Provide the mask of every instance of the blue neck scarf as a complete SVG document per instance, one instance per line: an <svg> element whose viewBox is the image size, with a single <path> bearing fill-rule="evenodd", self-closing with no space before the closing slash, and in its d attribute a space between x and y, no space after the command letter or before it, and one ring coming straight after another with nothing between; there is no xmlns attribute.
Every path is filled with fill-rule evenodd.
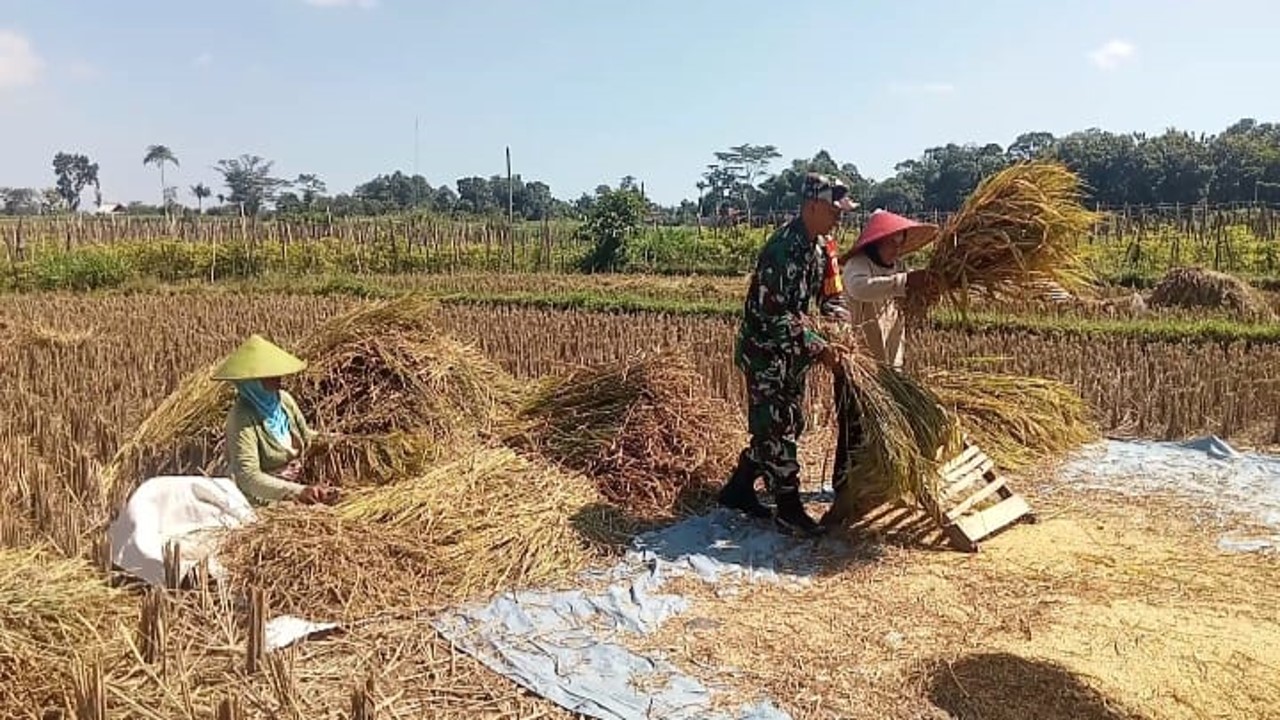
<svg viewBox="0 0 1280 720"><path fill-rule="evenodd" d="M287 444L289 436L289 420L281 401L279 393L268 391L259 380L250 380L237 383L239 397L248 403L258 414L262 420L265 427L273 436L283 444Z"/></svg>

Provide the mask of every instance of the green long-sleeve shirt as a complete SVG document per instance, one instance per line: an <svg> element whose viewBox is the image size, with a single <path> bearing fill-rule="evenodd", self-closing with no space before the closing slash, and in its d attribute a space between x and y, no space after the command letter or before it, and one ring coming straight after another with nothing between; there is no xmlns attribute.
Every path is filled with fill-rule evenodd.
<svg viewBox="0 0 1280 720"><path fill-rule="evenodd" d="M304 449L318 435L308 425L294 398L286 391L280 390L281 402L289 421L294 447L292 452L279 442L266 428L255 410L243 400L238 400L229 413L226 422L225 464L228 472L238 487L251 502L258 505L296 497L306 486L270 474L286 466L289 462L299 457Z"/></svg>

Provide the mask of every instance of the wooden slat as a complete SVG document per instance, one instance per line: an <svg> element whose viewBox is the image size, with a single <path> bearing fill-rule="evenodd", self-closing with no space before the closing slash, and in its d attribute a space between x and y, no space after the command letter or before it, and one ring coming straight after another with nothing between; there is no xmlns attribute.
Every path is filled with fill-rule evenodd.
<svg viewBox="0 0 1280 720"><path fill-rule="evenodd" d="M970 469L962 476L958 476L952 481L944 485L941 492L943 501L956 497L981 479L994 468L994 461L985 457L980 463Z"/></svg>
<svg viewBox="0 0 1280 720"><path fill-rule="evenodd" d="M1002 476L989 483L967 498L962 502L950 510L947 514L948 520L954 520L976 506L984 500L997 492L1006 485L1006 478Z"/></svg>
<svg viewBox="0 0 1280 720"><path fill-rule="evenodd" d="M979 447L971 445L966 448L961 454L943 464L939 471L942 476L946 477L957 469L966 464L970 463L978 456L983 453Z"/></svg>
<svg viewBox="0 0 1280 720"><path fill-rule="evenodd" d="M1013 495L992 508L964 517L956 521L955 526L967 537L973 540L979 539L991 534L1030 512L1030 508L1022 497L1018 495Z"/></svg>

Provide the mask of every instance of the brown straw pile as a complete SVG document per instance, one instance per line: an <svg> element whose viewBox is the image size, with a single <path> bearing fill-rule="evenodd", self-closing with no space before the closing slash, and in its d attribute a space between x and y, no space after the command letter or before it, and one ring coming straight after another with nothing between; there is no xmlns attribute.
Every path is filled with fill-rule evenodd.
<svg viewBox="0 0 1280 720"><path fill-rule="evenodd" d="M101 658L116 659L126 652L128 628L136 607L124 593L106 585L104 579L82 560L70 560L39 548L10 549L0 547L0 717L56 717L69 710L64 699L72 684L72 659L77 657L93 662Z"/></svg>
<svg viewBox="0 0 1280 720"><path fill-rule="evenodd" d="M908 314L917 321L936 303L944 299L964 309L972 291L1000 300L1008 300L1041 293L1045 287L1057 287L1073 293L1090 288L1089 273L1075 250L1077 242L1097 220L1099 215L1081 205L1082 192L1077 176L1059 162L1033 161L1014 165L984 180L940 231L928 265L938 283L931 293L921 293L907 305Z"/></svg>
<svg viewBox="0 0 1280 720"><path fill-rule="evenodd" d="M495 423L513 413L517 400L516 382L471 346L458 342L441 331L428 319L434 304L424 297L406 296L394 300L363 305L324 324L294 351L309 364L300 377L285 379L312 427L327 435L312 446L304 460L307 482L346 486L376 485L415 476L434 460L490 434ZM215 473L221 468L225 416L234 398L232 386L210 379L211 366L191 375L146 419L104 472L105 486L113 499L120 502L138 482L155 475Z"/></svg>
<svg viewBox="0 0 1280 720"><path fill-rule="evenodd" d="M520 411L520 427L507 438L515 446L535 451L567 468L592 477L604 498L640 518L655 518L698 508L707 502L731 470L741 445L741 431L732 421L735 412L725 402L714 397L687 357L672 350L584 368L545 382Z"/></svg>
<svg viewBox="0 0 1280 720"><path fill-rule="evenodd" d="M1152 291L1147 301L1151 307L1169 307L1191 309L1205 309L1225 311L1235 316L1248 319L1274 319L1273 315L1260 295L1243 280L1228 274L1195 267L1181 267L1170 270Z"/></svg>
<svg viewBox="0 0 1280 720"><path fill-rule="evenodd" d="M1048 379L966 371L937 371L925 373L923 382L940 400L943 406L957 417L959 428L1004 470L1017 471L1059 456L1099 437L1085 402L1070 386Z"/></svg>
<svg viewBox="0 0 1280 720"><path fill-rule="evenodd" d="M348 619L366 617L381 612L433 607L518 586L543 585L573 578L595 557L588 538L601 529L586 526L599 496L588 479L524 459L508 448L483 448L438 466L415 480L357 491L333 508L282 506L266 509L259 522L233 530L225 537L219 557L238 587L262 587L275 610Z"/></svg>

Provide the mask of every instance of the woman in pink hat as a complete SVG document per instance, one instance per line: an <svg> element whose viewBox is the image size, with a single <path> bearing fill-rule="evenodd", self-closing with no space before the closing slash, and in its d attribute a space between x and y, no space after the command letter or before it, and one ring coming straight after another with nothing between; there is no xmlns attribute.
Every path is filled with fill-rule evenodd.
<svg viewBox="0 0 1280 720"><path fill-rule="evenodd" d="M905 321L895 300L930 287L933 282L932 274L923 270L904 270L900 261L907 255L933 243L939 230L936 225L917 222L885 210L878 210L872 213L853 247L841 256L843 283L852 326L862 331L868 350L881 362L900 369L903 365ZM844 377L837 373L835 384L838 430L833 486L839 492L845 481L849 448L861 443L862 433L856 408L850 408ZM829 512L822 523L829 524L839 520Z"/></svg>

